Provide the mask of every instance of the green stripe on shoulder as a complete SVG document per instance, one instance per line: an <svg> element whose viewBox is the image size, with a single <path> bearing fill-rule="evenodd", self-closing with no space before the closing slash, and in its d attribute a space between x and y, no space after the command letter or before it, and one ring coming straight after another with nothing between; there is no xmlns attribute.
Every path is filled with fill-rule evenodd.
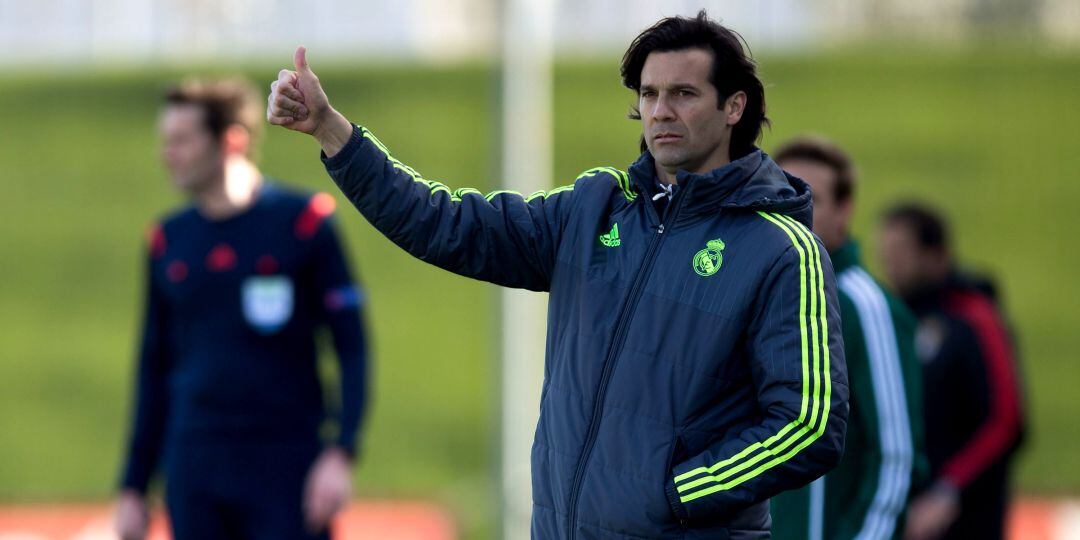
<svg viewBox="0 0 1080 540"><path fill-rule="evenodd" d="M633 189L627 172L608 166L603 166L590 169L578 176L577 180L589 177L594 176L600 173L605 173L612 176L625 199L629 202L634 201L638 195Z"/></svg>
<svg viewBox="0 0 1080 540"><path fill-rule="evenodd" d="M526 203L538 198L546 198L556 194L574 190L573 184L546 191L536 191L526 197L519 192L511 190L497 190L484 194L479 190L469 187L452 190L443 183L425 179L419 172L395 158L386 146L372 133L368 129L360 126L362 137L368 140L382 153L395 169L402 171L416 182L425 185L433 195L439 192L444 192L448 194L453 202L459 202L467 195L473 194L481 196L490 202L494 197L505 194L514 195L522 198ZM602 169L598 168L585 172L579 179Z"/></svg>

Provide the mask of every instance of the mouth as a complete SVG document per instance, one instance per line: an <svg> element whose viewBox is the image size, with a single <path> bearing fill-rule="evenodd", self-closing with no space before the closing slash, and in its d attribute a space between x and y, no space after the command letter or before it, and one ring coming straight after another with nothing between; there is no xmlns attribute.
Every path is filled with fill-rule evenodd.
<svg viewBox="0 0 1080 540"><path fill-rule="evenodd" d="M676 142L682 139L682 136L674 133L663 132L658 134L653 137L653 141L656 143L667 143Z"/></svg>

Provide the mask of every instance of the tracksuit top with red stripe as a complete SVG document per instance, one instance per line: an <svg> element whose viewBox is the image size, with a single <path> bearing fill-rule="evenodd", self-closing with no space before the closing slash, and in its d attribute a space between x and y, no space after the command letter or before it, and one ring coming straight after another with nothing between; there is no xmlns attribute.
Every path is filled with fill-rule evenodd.
<svg viewBox="0 0 1080 540"><path fill-rule="evenodd" d="M954 273L942 284L905 299L919 319L915 348L922 363L926 444L933 482L943 482L961 491L962 515L954 530L984 531L984 526L965 530L968 519L973 527L994 516L979 515L978 507L993 512L1002 507L1007 496L1008 466L1022 439L1024 423L1021 383L1012 336L988 288Z"/></svg>

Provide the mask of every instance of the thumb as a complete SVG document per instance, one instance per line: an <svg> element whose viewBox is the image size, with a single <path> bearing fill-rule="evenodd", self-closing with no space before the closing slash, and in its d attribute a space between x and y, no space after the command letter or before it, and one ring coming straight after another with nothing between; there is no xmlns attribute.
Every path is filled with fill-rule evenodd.
<svg viewBox="0 0 1080 540"><path fill-rule="evenodd" d="M311 69L306 59L306 48L300 45L297 49L294 55L294 62L297 73L311 73Z"/></svg>

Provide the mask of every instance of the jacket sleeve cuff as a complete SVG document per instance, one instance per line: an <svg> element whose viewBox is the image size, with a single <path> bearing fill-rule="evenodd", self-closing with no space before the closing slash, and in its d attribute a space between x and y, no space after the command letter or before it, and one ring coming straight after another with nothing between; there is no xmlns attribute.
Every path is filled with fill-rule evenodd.
<svg viewBox="0 0 1080 540"><path fill-rule="evenodd" d="M131 490L143 494L147 493L149 484L149 479L144 475L128 472L121 479L118 486L119 490Z"/></svg>
<svg viewBox="0 0 1080 540"><path fill-rule="evenodd" d="M681 501L673 479L669 478L666 485L666 493L671 510L680 523L685 523L689 518L687 510Z"/></svg>
<svg viewBox="0 0 1080 540"><path fill-rule="evenodd" d="M336 446L343 450L350 459L354 461L357 459L358 446L355 437L341 437L336 442Z"/></svg>
<svg viewBox="0 0 1080 540"><path fill-rule="evenodd" d="M349 162L356 153L363 141L363 128L353 123L353 131L349 140L343 148L332 157L327 157L325 153L320 150L320 156L323 163L327 170L334 170L339 169Z"/></svg>
<svg viewBox="0 0 1080 540"><path fill-rule="evenodd" d="M956 499L958 499L962 490L962 487L958 485L955 481L945 476L939 478L931 485L930 490L950 497Z"/></svg>

